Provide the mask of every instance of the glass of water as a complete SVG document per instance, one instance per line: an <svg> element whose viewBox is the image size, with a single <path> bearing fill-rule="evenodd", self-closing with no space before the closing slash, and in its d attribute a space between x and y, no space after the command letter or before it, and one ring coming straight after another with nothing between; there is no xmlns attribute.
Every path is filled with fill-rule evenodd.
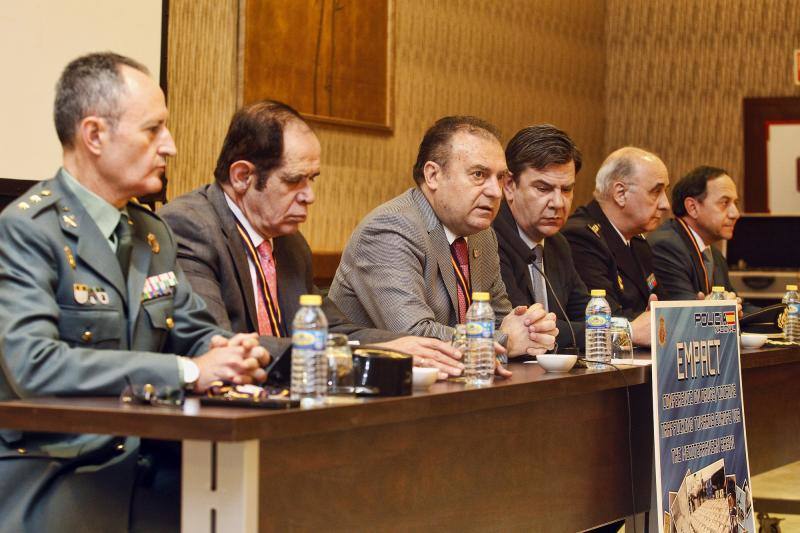
<svg viewBox="0 0 800 533"><path fill-rule="evenodd" d="M328 335L326 354L328 362L328 377L327 382L329 394L353 394L353 363L352 352L349 345L347 336L343 334L333 333Z"/></svg>
<svg viewBox="0 0 800 533"><path fill-rule="evenodd" d="M462 353L462 363L467 356L467 350L468 344L467 333L465 324L456 324L451 340L451 345ZM448 381L464 382L463 372L461 376L452 376L448 378Z"/></svg>
<svg viewBox="0 0 800 533"><path fill-rule="evenodd" d="M625 317L612 317L610 330L612 359L633 359L632 329L630 323Z"/></svg>

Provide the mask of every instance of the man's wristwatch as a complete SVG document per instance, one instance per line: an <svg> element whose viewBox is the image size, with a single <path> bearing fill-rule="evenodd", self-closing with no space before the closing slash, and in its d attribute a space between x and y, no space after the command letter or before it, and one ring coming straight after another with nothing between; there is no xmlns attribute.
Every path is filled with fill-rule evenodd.
<svg viewBox="0 0 800 533"><path fill-rule="evenodd" d="M181 372L181 380L183 384L183 388L188 391L193 391L200 376L199 368L196 363L187 357L179 356L178 359Z"/></svg>

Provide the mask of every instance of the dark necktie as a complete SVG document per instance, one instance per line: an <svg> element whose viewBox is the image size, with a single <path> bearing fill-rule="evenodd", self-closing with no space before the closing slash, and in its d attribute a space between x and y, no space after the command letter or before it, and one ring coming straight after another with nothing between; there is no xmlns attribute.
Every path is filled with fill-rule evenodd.
<svg viewBox="0 0 800 533"><path fill-rule="evenodd" d="M469 256L467 243L463 237L459 237L450 245L452 254L465 281L469 283L470 278L469 273ZM465 289L462 284L457 282L458 310L459 323L465 323L468 304L467 303L467 295Z"/></svg>
<svg viewBox="0 0 800 533"><path fill-rule="evenodd" d="M127 279L129 268L132 245L132 232L128 217L125 213L121 213L120 220L115 230L115 234L117 239L117 248L116 253L124 278Z"/></svg>
<svg viewBox="0 0 800 533"><path fill-rule="evenodd" d="M543 306L545 310L548 310L548 305L546 293L545 281L542 272L544 272L543 261L543 246L537 244L531 251L530 261L535 267L531 269L535 303L539 303Z"/></svg>
<svg viewBox="0 0 800 533"><path fill-rule="evenodd" d="M703 260L707 275L708 287L711 288L714 284L714 261L711 246L707 246L702 252Z"/></svg>

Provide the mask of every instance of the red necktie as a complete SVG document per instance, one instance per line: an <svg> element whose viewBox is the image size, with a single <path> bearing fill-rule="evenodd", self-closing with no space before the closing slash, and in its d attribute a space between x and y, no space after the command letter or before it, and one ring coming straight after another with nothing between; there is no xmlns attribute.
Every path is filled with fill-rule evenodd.
<svg viewBox="0 0 800 533"><path fill-rule="evenodd" d="M276 290L276 270L274 261L272 255L272 248L269 240L264 240L257 248L260 264L266 278L270 293L275 302ZM258 317L258 327L260 335L274 335L266 305L266 299L261 287L261 283L256 283L258 291L257 311Z"/></svg>
<svg viewBox="0 0 800 533"><path fill-rule="evenodd" d="M467 243L463 237L458 237L451 245L451 251L457 265L466 283L463 284L457 281L458 313L459 323L464 324L468 305L467 300L468 296L466 290L466 285L469 284L470 277L469 272L469 256ZM458 278L458 271L455 276Z"/></svg>

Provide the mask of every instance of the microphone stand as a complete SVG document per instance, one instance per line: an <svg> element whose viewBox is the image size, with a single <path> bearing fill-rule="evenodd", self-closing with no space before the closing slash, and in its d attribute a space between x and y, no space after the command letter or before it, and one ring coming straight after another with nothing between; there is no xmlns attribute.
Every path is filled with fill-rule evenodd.
<svg viewBox="0 0 800 533"><path fill-rule="evenodd" d="M528 263L535 268L541 275L545 281L559 309L562 313L570 331L573 343L573 347L562 350L558 350L559 352L569 354L574 354L580 357L580 351L577 342L575 333L568 315L560 301L548 278L542 269L539 268L534 262Z"/></svg>

